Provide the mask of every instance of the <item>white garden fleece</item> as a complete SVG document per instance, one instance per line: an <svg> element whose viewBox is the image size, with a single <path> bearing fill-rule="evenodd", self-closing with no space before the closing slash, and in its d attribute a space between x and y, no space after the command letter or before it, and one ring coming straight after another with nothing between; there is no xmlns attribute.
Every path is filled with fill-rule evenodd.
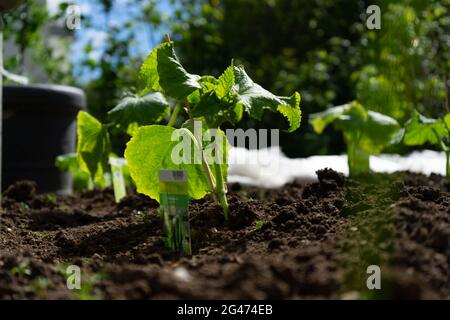
<svg viewBox="0 0 450 320"><path fill-rule="evenodd" d="M249 150L241 148L231 148L229 158L228 182L237 182L247 185L251 185L270 188L277 188L295 180L302 182L311 182L317 180L316 171L325 168L331 168L348 176L347 155L321 156L314 156L306 158L291 159L285 156L277 146L272 148L261 150ZM386 154L371 156L371 169L375 172L383 172L390 173L398 171L408 171L429 175L433 173L445 175L445 157L444 153L427 150L413 152L409 155L405 156Z"/></svg>

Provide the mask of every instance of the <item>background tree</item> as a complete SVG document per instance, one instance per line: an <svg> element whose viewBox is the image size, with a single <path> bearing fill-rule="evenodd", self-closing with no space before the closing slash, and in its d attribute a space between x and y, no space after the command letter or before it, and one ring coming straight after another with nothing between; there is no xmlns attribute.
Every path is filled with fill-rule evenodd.
<svg viewBox="0 0 450 320"><path fill-rule="evenodd" d="M301 106L304 119L311 113L330 107L337 103L350 101L354 96L349 75L361 64L356 53L355 46L360 38L360 15L362 8L358 0L301 0L297 1L283 0L269 0L259 1L243 0L205 1L173 1L174 11L173 18L170 22L173 37L184 63L192 68L191 72L217 74L218 70L227 65L232 57L247 66L255 80L269 90L284 95L294 90L298 90L302 96ZM343 141L327 136L323 139L316 136L308 125L307 121L303 121L301 129L293 135L282 134L281 141L284 151L290 156L300 156L328 152L335 153L343 150ZM279 127L280 118L275 118L271 115L258 125L262 127ZM257 125L249 119L243 126L252 127Z"/></svg>
<svg viewBox="0 0 450 320"><path fill-rule="evenodd" d="M368 108L387 114L403 123L415 109L430 117L439 117L449 109L450 1L434 0L259 0L127 0L126 7L131 10L122 16L118 24L115 9L119 2L111 0L92 0L91 4L101 9L82 18L82 30L101 32L104 36L99 56L95 54L95 39L85 45L83 52L76 55L74 74L60 73L55 59L50 60L42 45L41 27L50 19L48 13L34 0L30 0L28 6L15 11L14 15L6 17L7 30L21 49L33 48L33 53L39 54L43 65L48 65L51 78L62 83L72 83L66 77L73 76L87 93L89 109L99 120L104 120L107 113L128 90L139 92L142 88L137 87L137 67L154 46L160 42L164 33L169 33L175 42L180 59L192 73L217 75L234 59L246 66L254 80L279 96L298 90L302 96L303 123L300 130L292 135L282 133L281 140L284 153L295 157L329 153L340 153L345 150L341 135L329 127L322 136L316 136L307 122L308 115L356 99ZM381 30L369 30L365 24L367 7L373 4L381 7ZM281 126L282 118L271 115L258 124L249 118L242 122L241 127L277 128ZM6 63L15 72L20 64L21 55L17 55ZM117 153L122 143L118 134ZM83 33L77 33L78 42Z"/></svg>
<svg viewBox="0 0 450 320"><path fill-rule="evenodd" d="M448 80L450 68L450 32L449 1L421 1L413 0L391 1L378 1L382 11L382 25L381 30L363 32L359 47L364 66L353 74L356 88L356 96L364 104L370 106L376 110L392 116L403 122L409 117L414 109L432 117L437 117L448 112L449 85Z"/></svg>
<svg viewBox="0 0 450 320"><path fill-rule="evenodd" d="M67 58L71 51L59 50L64 47L63 42L66 41L65 45L68 49L68 42L70 42L72 34L67 28L60 27L63 23L63 19L68 2L62 2L56 13L50 13L45 2L37 0L28 0L22 2L18 7L13 10L2 13L4 21L5 53L5 59L4 63L5 69L11 72L29 77L32 82L36 80L41 82L44 78L47 82L73 84L74 80L72 76L70 58ZM58 48L51 46L47 39L52 30L50 29L57 26L61 33L57 40L61 42ZM36 70L36 66L39 66L39 70L35 72L28 72L31 70ZM44 73L44 76L39 77L39 73Z"/></svg>
<svg viewBox="0 0 450 320"><path fill-rule="evenodd" d="M433 115L439 114L448 109L449 85L449 11L448 1L393 0L363 1L301 0L297 1L279 0L254 1L248 0L188 0L182 1L172 1L175 9L170 25L183 61L192 67L191 71L215 73L234 56L252 70L252 77L269 89L279 94L285 94L293 90L299 90L302 95L303 120L307 118L309 113L318 111L356 99L368 107L392 116L403 123L413 109L424 110L426 114ZM328 130L323 137L316 137L304 120L300 131L292 137L282 136L283 149L288 155L297 156L325 153L340 153L344 147L334 131ZM372 4L380 5L382 24L381 30L368 30L365 25L367 7ZM271 118L260 124L266 128L279 120ZM255 126L249 120L246 126Z"/></svg>

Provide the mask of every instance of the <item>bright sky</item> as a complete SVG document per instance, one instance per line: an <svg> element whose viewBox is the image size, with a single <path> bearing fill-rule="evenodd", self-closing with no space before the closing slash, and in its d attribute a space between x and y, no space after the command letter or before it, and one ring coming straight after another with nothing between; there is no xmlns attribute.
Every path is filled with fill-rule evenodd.
<svg viewBox="0 0 450 320"><path fill-rule="evenodd" d="M85 55L84 48L90 42L93 47L89 54L92 59L97 60L101 57L105 42L108 37L105 26L120 26L131 19L139 13L139 7L129 5L127 0L115 0L109 19L106 19L97 0L73 0L75 4L79 5L82 15L90 17L93 23L92 27L88 29L81 28L76 30L75 39L72 49L72 60L75 64L75 68L74 72L81 77L80 81L84 82L97 77L97 74L92 72L86 72L77 62ZM157 43L162 35L142 26L137 26L133 32L137 38L136 45L131 48L130 55L145 57ZM47 4L50 12L56 12L59 5L64 0L47 0ZM170 8L168 1L162 0L158 1L159 9L163 12L169 14ZM144 0L147 1L156 1L154 0ZM127 36L118 34L118 36Z"/></svg>

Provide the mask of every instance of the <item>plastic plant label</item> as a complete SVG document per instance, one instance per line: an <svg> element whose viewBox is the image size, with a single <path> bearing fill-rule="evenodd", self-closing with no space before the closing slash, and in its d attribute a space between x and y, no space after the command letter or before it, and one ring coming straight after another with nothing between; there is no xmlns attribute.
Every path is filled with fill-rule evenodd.
<svg viewBox="0 0 450 320"><path fill-rule="evenodd" d="M191 242L190 227L188 217L189 196L188 195L188 182L185 170L159 170L160 196L160 216L163 222L165 237L164 241L167 247L173 250L187 255L191 255Z"/></svg>
<svg viewBox="0 0 450 320"><path fill-rule="evenodd" d="M126 195L126 190L122 168L126 161L125 159L121 158L109 157L109 161L111 168L111 173L114 192L115 198L116 203L119 203Z"/></svg>

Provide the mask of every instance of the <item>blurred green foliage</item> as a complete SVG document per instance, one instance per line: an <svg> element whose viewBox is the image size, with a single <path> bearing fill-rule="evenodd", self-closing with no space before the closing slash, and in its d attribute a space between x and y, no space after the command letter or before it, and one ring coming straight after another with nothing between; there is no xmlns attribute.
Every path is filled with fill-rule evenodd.
<svg viewBox="0 0 450 320"><path fill-rule="evenodd" d="M61 1L58 11L50 15L46 4L41 3L37 0L24 0L19 6L9 11L1 13L4 23L5 54L4 61L5 69L11 72L29 77L33 81L33 74L27 73L25 69L25 62L29 56L30 64L40 66L45 74L49 82L58 83L70 84L74 83L74 79L70 70L70 60L65 56L71 52L58 52L57 48L50 46L48 40L49 28L61 24L62 19L69 2ZM70 36L70 32L66 29L60 28L65 31L67 36ZM64 42L64 36L59 39Z"/></svg>
<svg viewBox="0 0 450 320"><path fill-rule="evenodd" d="M340 152L343 148L341 135L327 135L319 139L305 121L309 113L321 110L338 102L347 102L353 98L350 75L360 63L353 44L360 38L357 27L361 10L358 0L324 0L316 1L266 0L262 1L242 0L207 1L173 1L175 13L171 22L172 34L183 62L192 72L217 74L234 57L238 63L243 63L251 72L250 76L264 87L280 95L286 95L295 90L299 91L303 97L301 103L303 122L299 131L292 135L282 133L280 139L284 152L292 156L303 156L311 154ZM267 115L263 121L257 127L280 127L281 118ZM250 120L244 123L244 127L256 127L255 123Z"/></svg>
<svg viewBox="0 0 450 320"><path fill-rule="evenodd" d="M298 90L302 96L301 106L303 114L302 127L293 135L281 133L280 141L286 155L299 157L315 154L342 153L345 149L341 133L329 127L322 136L316 136L306 120L310 113L318 112L356 99L368 108L392 116L403 124L415 108L428 117L437 117L448 112L450 64L450 0L219 0L127 0L130 7L138 8L136 14L120 25L109 23L115 0L91 0L102 8L106 23L99 27L94 21L99 16L83 17L81 27L102 31L107 35L101 57L93 58L91 53L94 44L88 44L84 49L82 65L96 75L90 82L82 84L87 93L90 111L100 120L105 120L107 111L113 108L126 92L139 92L142 88L137 87L138 67L146 57L132 54L144 34L151 44L157 44L165 31L174 39L181 62L193 73L218 75L230 62L232 58L246 66L254 80L280 96ZM35 5L20 9L27 11L28 20L18 21L19 10L14 11L16 18L15 40L22 48L33 48L33 52L39 52L41 25L50 18ZM381 30L369 30L366 26L366 10L369 5L378 5L381 9ZM243 121L241 127L272 128L281 127L282 117L267 114L258 125L250 119ZM120 154L120 146L128 139L117 134L115 138L115 151ZM58 64L47 59L46 63L52 65L57 79ZM61 81L69 81L60 76Z"/></svg>
<svg viewBox="0 0 450 320"><path fill-rule="evenodd" d="M363 32L360 44L360 49L363 66L352 75L355 84L357 97L363 104L371 106L376 110L392 116L403 122L410 116L414 108L430 116L437 117L449 111L448 98L449 94L448 87L450 64L450 1L446 0L442 1L430 0L426 1L410 0L395 1L381 0L379 5L382 9L382 25L381 30Z"/></svg>
<svg viewBox="0 0 450 320"><path fill-rule="evenodd" d="M431 115L436 115L448 110L449 42L449 1L387 0L372 1L340 0L266 0L262 1L242 0L185 0L172 2L176 9L171 24L172 32L184 64L192 67L192 72L216 73L233 57L248 66L255 80L278 94L285 94L298 89L302 95L303 119L307 118L309 114L356 99L373 110L388 114L403 123L415 108ZM283 134L281 141L284 151L290 156L302 156L325 153L337 153L343 150L341 135L329 129L323 137L316 136L304 119L303 125L293 138ZM369 30L366 26L366 8L374 3L381 8L381 30ZM269 127L277 120L270 116L262 126ZM255 125L249 120L247 126Z"/></svg>
<svg viewBox="0 0 450 320"><path fill-rule="evenodd" d="M84 72L96 74L96 77L83 86L87 95L89 112L102 122L107 123L107 113L115 107L123 97L135 95L141 91L138 80L139 68L146 56L136 56L133 52L140 40L136 30L143 34L149 33L149 42L151 41L152 31L162 23L155 1L128 0L128 5L139 9L136 15L131 16L123 23L119 24L113 23L113 12L115 1L111 0L92 0L92 4L97 4L103 16L103 23L98 23L99 18L98 14L83 17L81 28L102 32L106 37L103 44L100 57L94 58L91 54L95 45L93 38L84 48L84 58L78 62ZM113 145L112 146L114 152L122 155L125 145L129 138L123 131L115 128L110 131Z"/></svg>

